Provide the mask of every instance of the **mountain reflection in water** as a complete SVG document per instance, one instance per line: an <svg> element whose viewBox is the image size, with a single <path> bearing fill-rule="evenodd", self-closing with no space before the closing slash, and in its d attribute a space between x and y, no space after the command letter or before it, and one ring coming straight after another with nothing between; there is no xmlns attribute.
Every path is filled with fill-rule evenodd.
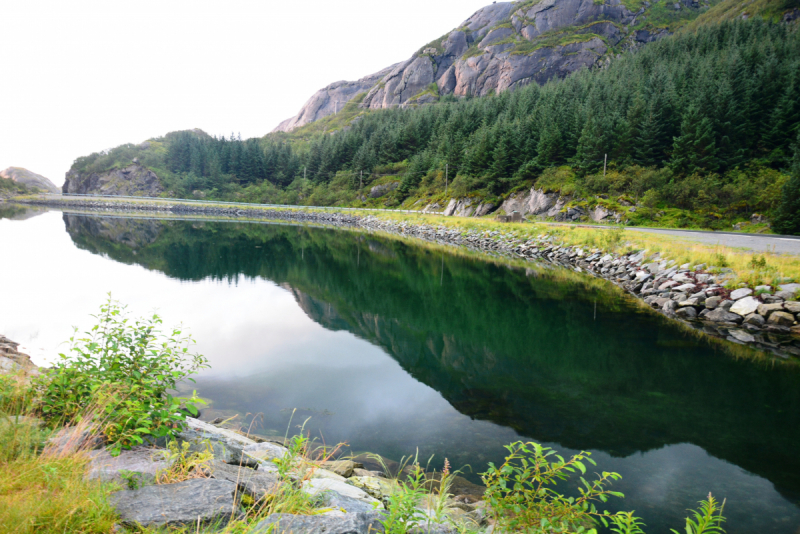
<svg viewBox="0 0 800 534"><path fill-rule="evenodd" d="M68 233L78 247L125 264L136 264L182 281L220 280L236 284L246 279L269 280L289 291L305 314L341 341L339 357L331 340L314 354L289 354L281 361L232 380L207 374L198 379L198 392L214 401L214 410L264 414L257 420L264 433L284 433L292 408L299 408L293 423L312 417L307 426L328 443L347 441L354 451L370 450L394 459L419 449L421 458L436 454L432 465L439 465L446 455L454 465L471 464L473 481L488 461L502 460L502 444L521 437L550 444L564 453L582 449L595 451L599 469L620 471L626 499L619 507L637 510L656 533L679 527L685 510L711 491L728 499L729 532L795 532L800 519L795 503L800 499L800 375L794 367L735 358L721 345L690 334L655 314L644 312L620 293L542 269L513 268L369 234L283 225L88 217L63 214ZM367 344L359 345L353 336L383 350L393 361L377 361Z"/></svg>

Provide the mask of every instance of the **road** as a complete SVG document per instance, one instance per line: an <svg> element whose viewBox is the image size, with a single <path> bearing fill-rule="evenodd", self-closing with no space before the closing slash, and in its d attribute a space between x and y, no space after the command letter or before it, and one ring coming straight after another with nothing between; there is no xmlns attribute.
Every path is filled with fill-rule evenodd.
<svg viewBox="0 0 800 534"><path fill-rule="evenodd" d="M720 245L758 252L768 252L784 254L800 255L800 236L784 236L691 230L664 229L626 226L626 231L651 233L669 235L690 241L713 245ZM121 200L173 202L215 204L228 205L273 207L279 208L349 210L399 212L411 213L417 210L398 210L374 208L369 209L361 208L350 208L307 206L267 205L180 199L167 199L147 197L132 197L97 195L65 195L53 194L46 196L55 197L81 197L85 200L99 200L112 199ZM610 226L594 225L578 225L587 227L600 228L611 228ZM556 226L573 226L565 223L545 223Z"/></svg>

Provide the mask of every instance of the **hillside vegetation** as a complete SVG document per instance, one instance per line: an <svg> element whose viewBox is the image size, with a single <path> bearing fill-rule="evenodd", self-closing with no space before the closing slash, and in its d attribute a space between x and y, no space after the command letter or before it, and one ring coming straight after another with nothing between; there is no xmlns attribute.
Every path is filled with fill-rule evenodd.
<svg viewBox="0 0 800 534"><path fill-rule="evenodd" d="M749 218L754 211L776 216L789 175L800 122L800 35L796 25L756 19L723 22L688 30L623 55L602 70L580 71L564 79L483 98L444 98L437 105L363 113L353 103L334 118L329 117L288 134L271 134L262 139L214 138L195 131L174 133L141 146L129 145L78 160L72 170L98 171L127 163L135 157L157 172L171 196L199 196L255 202L394 206L443 201L447 165L447 196L477 196L497 202L510 193L534 186L567 195L577 203L602 196L638 204L643 209L625 217L628 224L652 224L657 216L659 225L729 228L732 222ZM378 199L367 198L372 185L399 181L399 188Z"/></svg>

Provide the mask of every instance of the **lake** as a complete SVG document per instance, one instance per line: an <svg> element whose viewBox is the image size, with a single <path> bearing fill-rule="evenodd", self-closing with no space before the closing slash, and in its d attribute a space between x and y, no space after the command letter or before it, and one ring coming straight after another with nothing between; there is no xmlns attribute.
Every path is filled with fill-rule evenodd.
<svg viewBox="0 0 800 534"><path fill-rule="evenodd" d="M211 363L192 387L211 402L202 419L237 414L260 435L281 436L301 425L327 444L346 442L351 453L373 452L395 461L415 453L439 470L445 457L475 483L488 462L502 462L505 444L518 439L538 441L564 454L590 450L599 470L616 471L624 477L612 488L627 494L608 508L637 510L651 534L683 529L684 512L710 493L725 499L728 533L800 533L800 370L761 358L747 348L704 338L649 311L608 284L540 265L510 265L442 247L425 246L371 233L296 225L93 215L0 207L0 242L2 246L0 332L21 344L42 365L64 350L73 328L86 329L109 291L136 316L158 311L167 327L183 322Z"/></svg>

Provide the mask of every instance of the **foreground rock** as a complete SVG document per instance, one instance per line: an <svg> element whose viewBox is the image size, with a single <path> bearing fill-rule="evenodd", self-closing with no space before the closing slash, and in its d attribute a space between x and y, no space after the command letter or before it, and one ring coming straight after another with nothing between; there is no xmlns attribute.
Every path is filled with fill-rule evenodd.
<svg viewBox="0 0 800 534"><path fill-rule="evenodd" d="M146 485L155 483L157 471L169 468L170 464L165 458L162 450L155 449L148 447L137 447L130 450L124 450L116 457L111 456L107 450L103 449L89 452L90 462L88 468L87 478L109 481L125 482L125 479L134 478L139 485Z"/></svg>
<svg viewBox="0 0 800 534"><path fill-rule="evenodd" d="M215 426L197 419L187 417L186 421L187 427L177 435L179 441L190 443L189 450L195 452L204 452L209 446L215 458L229 464L250 466L254 467L258 466L258 460L242 454L245 447L257 445L255 441L233 431Z"/></svg>
<svg viewBox="0 0 800 534"><path fill-rule="evenodd" d="M340 496L350 499L360 501L374 508L382 508L382 503L378 500L372 497L363 490L356 487L345 482L328 478L315 478L303 482L303 490L310 495L314 496L318 495L322 496L327 492L334 492Z"/></svg>
<svg viewBox="0 0 800 534"><path fill-rule="evenodd" d="M19 373L23 379L38 375L39 374L38 367L33 363L28 355L18 351L19 344L0 334L0 374L13 373Z"/></svg>
<svg viewBox="0 0 800 534"><path fill-rule="evenodd" d="M218 480L225 480L236 484L239 489L239 491L252 497L256 500L264 499L268 495L273 494L277 489L279 484L278 476L274 473L262 470L257 470L247 467L233 466L217 460L213 460L208 471L209 475Z"/></svg>
<svg viewBox="0 0 800 534"><path fill-rule="evenodd" d="M383 525L378 521L380 517L377 512L360 512L333 516L320 515L308 516L285 514L273 514L257 524L251 532L262 534L357 534L384 533Z"/></svg>
<svg viewBox="0 0 800 534"><path fill-rule="evenodd" d="M136 490L124 490L111 495L108 500L117 510L122 524L127 527L159 527L198 526L223 526L231 520L239 517L238 504L235 500L236 484L227 480L205 479L193 479L175 484L147 486Z"/></svg>

